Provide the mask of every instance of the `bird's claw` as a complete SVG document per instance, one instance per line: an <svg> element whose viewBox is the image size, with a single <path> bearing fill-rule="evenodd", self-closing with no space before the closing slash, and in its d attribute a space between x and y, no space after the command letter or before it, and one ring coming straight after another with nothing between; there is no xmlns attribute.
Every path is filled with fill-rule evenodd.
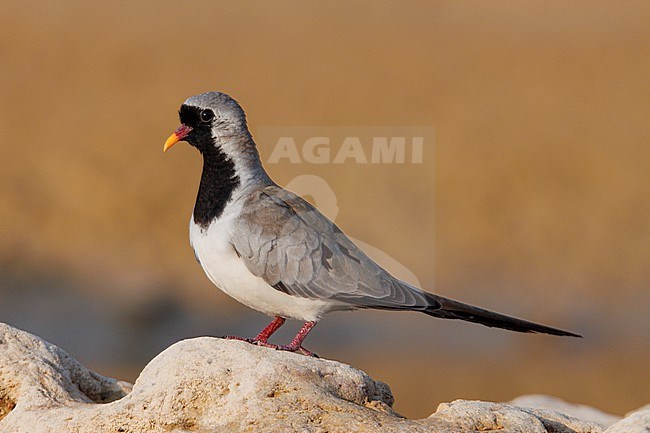
<svg viewBox="0 0 650 433"><path fill-rule="evenodd" d="M259 346L273 349L281 351L287 351L301 354L307 356L314 357L318 358L318 355L308 350L301 346L296 347L292 345L278 345L255 339L250 340L251 343Z"/></svg>
<svg viewBox="0 0 650 433"><path fill-rule="evenodd" d="M228 335L221 337L221 338L229 340L233 340L242 341L254 344L255 343L253 339L249 338L235 336Z"/></svg>
<svg viewBox="0 0 650 433"><path fill-rule="evenodd" d="M268 343L268 342L263 340L259 340L254 338L251 342L256 345L261 347L265 347L275 349L277 349L278 346L274 344Z"/></svg>
<svg viewBox="0 0 650 433"><path fill-rule="evenodd" d="M288 351L291 352L298 353L303 355L318 358L320 357L316 354L301 346L287 345L277 345L276 350Z"/></svg>
<svg viewBox="0 0 650 433"><path fill-rule="evenodd" d="M287 345L278 345L254 338L249 338L234 336L227 335L222 337L223 339L242 341L262 347L264 347L282 351L285 351L302 354L303 355L318 358L320 357L318 355L301 346Z"/></svg>

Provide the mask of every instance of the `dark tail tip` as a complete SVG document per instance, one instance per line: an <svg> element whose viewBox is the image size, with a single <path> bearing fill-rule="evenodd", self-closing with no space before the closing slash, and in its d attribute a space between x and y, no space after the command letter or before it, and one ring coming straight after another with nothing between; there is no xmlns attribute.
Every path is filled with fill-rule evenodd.
<svg viewBox="0 0 650 433"><path fill-rule="evenodd" d="M449 299L436 295L428 294L430 298L430 305L429 309L422 311L429 315L442 318L463 320L481 324L485 326L505 329L517 332L532 333L541 333L559 336L565 336L582 338L582 335L505 315Z"/></svg>

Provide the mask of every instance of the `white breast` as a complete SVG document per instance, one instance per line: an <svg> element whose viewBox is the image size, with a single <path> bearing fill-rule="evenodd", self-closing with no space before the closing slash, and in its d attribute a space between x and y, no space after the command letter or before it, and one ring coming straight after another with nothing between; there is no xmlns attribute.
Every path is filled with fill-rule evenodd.
<svg viewBox="0 0 650 433"><path fill-rule="evenodd" d="M241 207L232 202L221 217L210 224L206 230L194 223L193 216L190 222L190 241L196 256L209 279L221 290L238 301L254 309L271 316L278 316L306 321L318 321L324 313L336 308L335 302L316 300L291 296L277 290L270 286L261 278L254 275L249 271L244 262L236 253L230 241L233 222L238 216Z"/></svg>

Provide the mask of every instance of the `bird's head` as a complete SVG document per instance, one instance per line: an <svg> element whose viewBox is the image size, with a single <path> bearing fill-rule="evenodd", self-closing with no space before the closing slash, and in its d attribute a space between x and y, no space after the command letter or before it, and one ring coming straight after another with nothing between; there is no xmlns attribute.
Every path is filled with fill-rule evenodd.
<svg viewBox="0 0 650 433"><path fill-rule="evenodd" d="M245 113L238 103L227 94L219 92L207 92L189 98L180 106L179 113L181 125L165 142L163 151L166 151L179 141L185 141L204 153L219 145L222 139L235 138L248 135Z"/></svg>

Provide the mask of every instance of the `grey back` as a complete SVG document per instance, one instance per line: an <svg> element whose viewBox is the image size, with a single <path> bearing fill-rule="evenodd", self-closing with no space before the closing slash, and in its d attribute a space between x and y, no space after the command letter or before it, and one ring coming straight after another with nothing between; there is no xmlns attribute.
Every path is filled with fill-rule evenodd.
<svg viewBox="0 0 650 433"><path fill-rule="evenodd" d="M328 299L348 305L352 308L367 308L424 310L430 305L423 291L393 277L365 254L332 222L304 199L276 185L271 185L254 192L247 199L243 207L243 214L237 220L232 239L233 246L253 274L262 278L271 286L290 295L314 299Z"/></svg>

